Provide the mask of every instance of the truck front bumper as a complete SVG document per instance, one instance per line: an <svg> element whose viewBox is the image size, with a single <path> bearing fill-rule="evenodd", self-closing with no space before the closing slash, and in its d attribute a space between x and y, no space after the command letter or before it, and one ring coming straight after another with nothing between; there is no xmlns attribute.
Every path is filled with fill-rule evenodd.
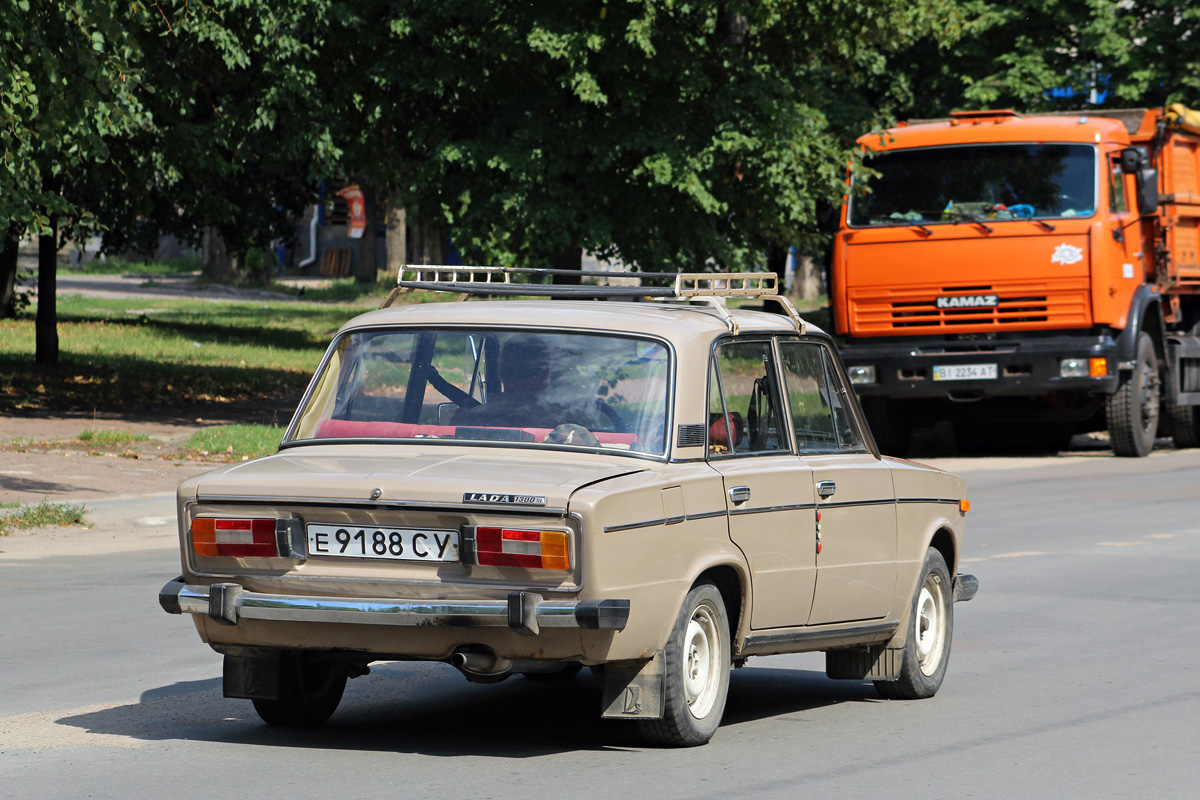
<svg viewBox="0 0 1200 800"><path fill-rule="evenodd" d="M579 628L593 630L623 630L628 622L630 600L614 599L573 601L545 600L534 592L511 591L505 600L440 601L343 598L339 597L278 595L247 591L237 583L218 583L210 586L185 584L181 577L167 583L159 593L160 606L169 613L205 615L222 624L235 625L242 619L300 622L330 622L375 625L469 627L474 626L505 627L527 635L537 634L541 628Z"/></svg>
<svg viewBox="0 0 1200 800"><path fill-rule="evenodd" d="M927 398L970 399L982 397L1039 397L1056 391L1107 395L1115 391L1119 380L1116 341L1109 335L1087 335L1016 338L972 341L949 341L924 337L886 341L854 340L843 345L840 351L847 367L874 367L875 381L868 383L856 383L854 387L859 395L877 395L895 398ZM996 365L996 378L958 380L934 380L935 367L951 367L965 365ZM1106 374L1098 377L1061 377L1060 364L1065 359L1106 358Z"/></svg>

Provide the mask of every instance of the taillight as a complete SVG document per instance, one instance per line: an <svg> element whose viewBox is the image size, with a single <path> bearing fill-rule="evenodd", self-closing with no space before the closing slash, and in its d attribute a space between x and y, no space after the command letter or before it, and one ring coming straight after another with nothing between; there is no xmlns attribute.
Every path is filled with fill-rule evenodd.
<svg viewBox="0 0 1200 800"><path fill-rule="evenodd" d="M279 555L276 536L276 519L232 519L198 518L193 520L191 525L192 545L195 553L200 556L246 557L275 557Z"/></svg>
<svg viewBox="0 0 1200 800"><path fill-rule="evenodd" d="M477 563L481 565L508 566L540 569L567 570L571 569L569 542L569 534L565 531L512 529L496 527L477 527L475 533Z"/></svg>

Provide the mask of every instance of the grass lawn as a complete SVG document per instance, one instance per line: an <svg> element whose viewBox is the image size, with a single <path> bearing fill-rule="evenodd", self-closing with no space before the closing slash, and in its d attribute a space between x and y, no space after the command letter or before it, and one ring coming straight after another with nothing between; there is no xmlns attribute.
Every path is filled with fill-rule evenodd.
<svg viewBox="0 0 1200 800"><path fill-rule="evenodd" d="M379 297L369 297L369 302L349 304L243 301L218 302L154 298L108 299L65 295L58 298L60 364L52 369L35 366L34 308L21 320L0 320L0 412L16 410L111 410L274 398L298 398L332 336L345 321L378 305Z"/></svg>
<svg viewBox="0 0 1200 800"><path fill-rule="evenodd" d="M0 504L0 508L11 509L0 514L0 536L19 528L31 528L58 525L64 526L75 525L87 526L84 505L51 503L44 500L35 505Z"/></svg>
<svg viewBox="0 0 1200 800"><path fill-rule="evenodd" d="M91 444L110 446L129 444L133 442L150 440L148 435L110 429L86 429L77 436L79 441Z"/></svg>
<svg viewBox="0 0 1200 800"><path fill-rule="evenodd" d="M203 267L203 260L197 256L190 256L150 262L132 262L119 257L110 257L102 261L92 258L77 265L60 267L61 273L66 275L75 274L144 274L149 275L199 272Z"/></svg>
<svg viewBox="0 0 1200 800"><path fill-rule="evenodd" d="M271 454L277 451L285 429L281 426L267 425L227 425L207 428L191 435L185 445L186 449L197 455L206 456L216 456L229 461L238 461Z"/></svg>

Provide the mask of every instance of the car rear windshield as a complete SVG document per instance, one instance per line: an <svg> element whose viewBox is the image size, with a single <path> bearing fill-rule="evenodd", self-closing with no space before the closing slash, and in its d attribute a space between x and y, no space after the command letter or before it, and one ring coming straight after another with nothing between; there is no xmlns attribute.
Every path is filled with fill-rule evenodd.
<svg viewBox="0 0 1200 800"><path fill-rule="evenodd" d="M368 330L344 334L334 344L285 443L322 440L438 440L512 443L660 455L664 454L670 359L668 348L658 341L613 335L491 329L408 329Z"/></svg>
<svg viewBox="0 0 1200 800"><path fill-rule="evenodd" d="M1097 191L1096 155L1092 146L1067 144L994 144L887 151L867 161L867 166L881 174L867 180L868 193L855 193L850 202L848 221L851 226L878 226L947 223L996 220L1089 217L1095 212Z"/></svg>

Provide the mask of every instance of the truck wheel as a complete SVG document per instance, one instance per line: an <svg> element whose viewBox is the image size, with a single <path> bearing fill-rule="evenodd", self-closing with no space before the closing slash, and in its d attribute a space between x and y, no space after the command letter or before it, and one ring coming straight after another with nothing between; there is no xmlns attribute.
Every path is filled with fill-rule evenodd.
<svg viewBox="0 0 1200 800"><path fill-rule="evenodd" d="M662 719L644 721L643 729L648 738L662 745L685 747L704 744L714 735L723 715L729 686L731 658L729 622L724 600L716 587L710 583L700 583L691 589L676 621L665 649L664 668L664 714Z"/></svg>
<svg viewBox="0 0 1200 800"><path fill-rule="evenodd" d="M1106 409L1107 425L1115 455L1125 457L1143 457L1149 454L1153 448L1159 417L1161 384L1158 367L1158 360L1151 337L1143 331L1138 337L1135 366L1131 374L1122 380L1116 392L1108 399Z"/></svg>
<svg viewBox="0 0 1200 800"><path fill-rule="evenodd" d="M937 549L928 548L921 575L911 609L900 674L895 680L874 681L875 688L883 697L891 699L921 699L933 696L941 686L948 663L953 633L953 615L952 582L944 559Z"/></svg>
<svg viewBox="0 0 1200 800"><path fill-rule="evenodd" d="M1163 409L1163 417L1166 423L1167 431L1177 448L1191 448L1200 447L1200 407L1194 406L1181 406L1165 405Z"/></svg>
<svg viewBox="0 0 1200 800"><path fill-rule="evenodd" d="M912 435L912 424L899 409L895 401L879 396L865 396L860 398L860 403L863 413L881 454L903 457L908 454Z"/></svg>
<svg viewBox="0 0 1200 800"><path fill-rule="evenodd" d="M292 727L304 727L320 725L329 719L339 705L348 677L338 669L334 663L295 652L283 652L280 657L279 696L277 700L254 699L253 704L259 716L268 724Z"/></svg>

